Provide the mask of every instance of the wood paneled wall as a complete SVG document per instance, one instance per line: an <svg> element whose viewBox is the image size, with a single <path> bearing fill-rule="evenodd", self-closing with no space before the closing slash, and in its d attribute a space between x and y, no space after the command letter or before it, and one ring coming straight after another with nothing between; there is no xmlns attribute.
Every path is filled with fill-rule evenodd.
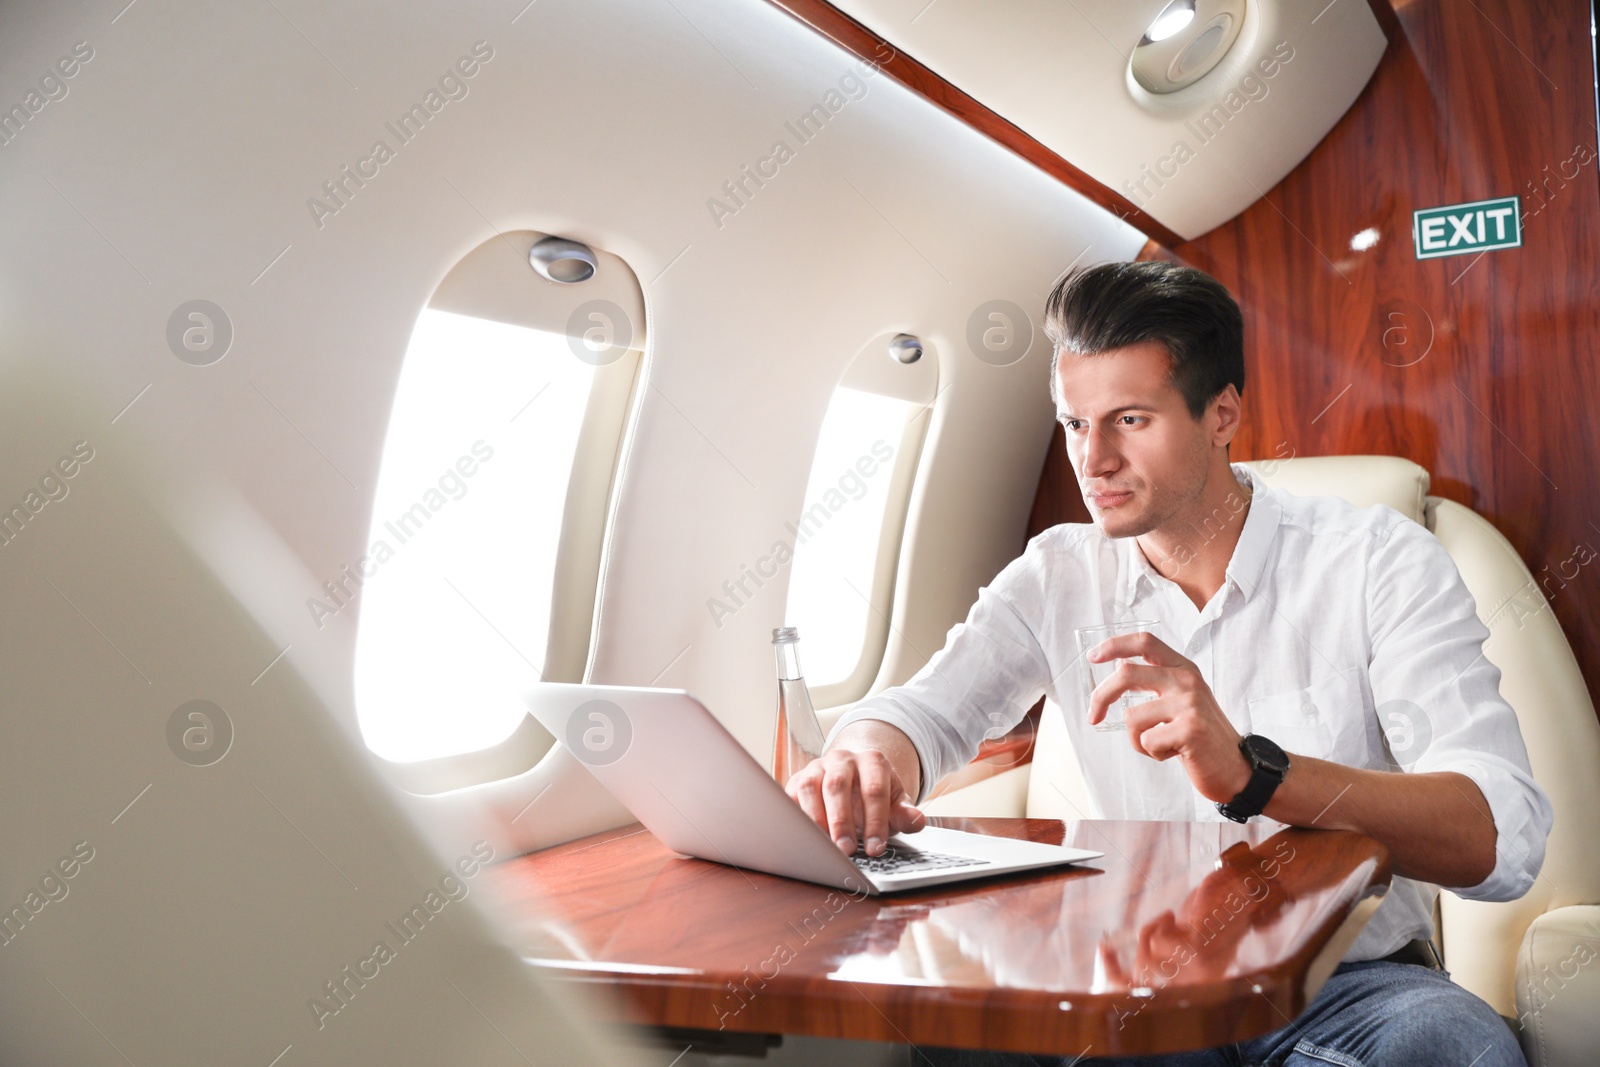
<svg viewBox="0 0 1600 1067"><path fill-rule="evenodd" d="M1409 457L1432 472L1433 493L1466 504L1492 521L1520 552L1572 643L1596 703L1600 704L1600 375L1600 184L1589 2L1585 0L1418 0L1393 6L1375 0L1391 44L1377 73L1350 111L1304 162L1240 217L1197 239L1153 253L1201 267L1229 286L1244 308L1247 335L1245 425L1232 450L1238 460L1271 456L1285 443L1298 455L1382 453ZM1520 248L1418 262L1410 236L1413 209L1512 195L1521 195L1525 241ZM1036 501L1030 535L1054 522L1088 521L1061 446L1059 428Z"/></svg>

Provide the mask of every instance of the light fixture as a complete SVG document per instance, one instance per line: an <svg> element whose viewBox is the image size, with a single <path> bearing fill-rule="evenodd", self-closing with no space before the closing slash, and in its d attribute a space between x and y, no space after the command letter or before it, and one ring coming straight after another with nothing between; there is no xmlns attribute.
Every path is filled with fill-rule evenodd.
<svg viewBox="0 0 1600 1067"><path fill-rule="evenodd" d="M909 364L917 362L923 354L923 346L921 340L911 335L902 333L896 335L889 343L888 348L890 356L901 364Z"/></svg>
<svg viewBox="0 0 1600 1067"><path fill-rule="evenodd" d="M595 274L598 266L597 259L592 249L581 243L560 237L548 236L535 243L529 253L530 265L543 277L553 282L565 284L576 284L587 280Z"/></svg>
<svg viewBox="0 0 1600 1067"><path fill-rule="evenodd" d="M1358 232L1351 238L1350 247L1353 251L1364 251L1376 245L1380 237L1380 231L1374 227L1368 227Z"/></svg>
<svg viewBox="0 0 1600 1067"><path fill-rule="evenodd" d="M1190 24L1195 16L1194 0L1173 0L1157 17L1147 30L1141 43L1155 43L1164 41Z"/></svg>
<svg viewBox="0 0 1600 1067"><path fill-rule="evenodd" d="M1140 87L1153 94L1172 93L1193 84L1217 67L1236 40L1243 25L1246 0L1172 0L1154 19L1134 49L1130 62L1130 72Z"/></svg>

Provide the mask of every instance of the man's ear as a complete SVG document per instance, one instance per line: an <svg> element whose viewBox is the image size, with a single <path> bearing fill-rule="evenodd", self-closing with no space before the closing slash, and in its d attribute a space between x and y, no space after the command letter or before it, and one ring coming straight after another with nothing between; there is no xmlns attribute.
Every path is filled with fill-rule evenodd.
<svg viewBox="0 0 1600 1067"><path fill-rule="evenodd" d="M1240 428L1242 413L1242 404L1239 392L1233 384L1229 383L1209 402L1207 415L1212 427L1211 435L1214 446L1227 446Z"/></svg>

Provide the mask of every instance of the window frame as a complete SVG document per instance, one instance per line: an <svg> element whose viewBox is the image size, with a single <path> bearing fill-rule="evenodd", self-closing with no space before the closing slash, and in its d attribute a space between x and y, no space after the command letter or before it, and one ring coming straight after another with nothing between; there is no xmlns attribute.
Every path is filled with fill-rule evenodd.
<svg viewBox="0 0 1600 1067"><path fill-rule="evenodd" d="M607 364L597 366L580 425L554 556L547 639L539 675L545 682L582 682L585 678L593 634L602 566L609 538L615 491L639 394L648 327L642 288L630 267L618 256L595 248L599 268L589 281L565 286L539 277L528 262L529 249L548 234L529 230L500 233L478 244L454 263L419 312L436 310L571 336L570 326L582 304L597 299L611 300L632 321L628 346ZM534 768L555 744L555 738L527 714L504 737L482 748L412 761L393 761L367 746L368 753L395 785L412 794L430 795L515 776Z"/></svg>
<svg viewBox="0 0 1600 1067"><path fill-rule="evenodd" d="M833 388L846 388L894 398L909 404L889 478L873 564L866 619L861 647L854 667L844 679L809 688L818 713L852 704L868 695L879 676L887 653L899 567L909 516L911 498L939 391L940 374L936 354L924 340L922 357L913 364L899 364L889 354L889 344L898 334L890 332L874 338L859 350Z"/></svg>

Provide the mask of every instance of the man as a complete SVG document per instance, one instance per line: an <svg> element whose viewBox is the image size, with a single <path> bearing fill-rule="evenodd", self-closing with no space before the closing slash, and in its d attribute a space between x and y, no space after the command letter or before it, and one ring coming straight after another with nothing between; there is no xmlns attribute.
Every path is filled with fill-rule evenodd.
<svg viewBox="0 0 1600 1067"><path fill-rule="evenodd" d="M1283 494L1228 460L1228 444L1238 430L1244 376L1242 315L1225 287L1193 268L1148 262L1107 264L1067 274L1046 300L1045 330L1055 346L1052 388L1071 463L1094 523L1059 525L1041 534L988 586L939 654L909 682L861 702L834 727L825 754L789 782L789 793L847 851L881 852L888 834L923 827L919 804L934 783L970 760L999 710L1013 724L1042 692L1061 705L1096 815L1108 818L1211 821L1260 815L1284 824L1360 830L1389 848L1395 877L1384 902L1306 1012L1289 1028L1239 1045L1152 1060L1160 1064L1288 1063L1501 1065L1525 1062L1509 1029L1488 1005L1432 968L1384 959L1432 936L1432 905L1440 885L1471 899L1511 900L1525 893L1539 872L1553 811L1532 779L1516 717L1498 694L1499 671L1480 654L1487 633L1452 562L1432 534L1391 509ZM1087 710L1076 693L1075 628L1128 620L1156 620L1164 641L1146 631L1111 638L1087 653L1092 661L1129 660L1094 690ZM1375 709L1397 699L1411 702L1418 751L1391 750ZM1114 701L1132 689L1156 695L1127 709L1125 734L1094 730ZM951 1064L1035 1063L1032 1058L925 1050Z"/></svg>

